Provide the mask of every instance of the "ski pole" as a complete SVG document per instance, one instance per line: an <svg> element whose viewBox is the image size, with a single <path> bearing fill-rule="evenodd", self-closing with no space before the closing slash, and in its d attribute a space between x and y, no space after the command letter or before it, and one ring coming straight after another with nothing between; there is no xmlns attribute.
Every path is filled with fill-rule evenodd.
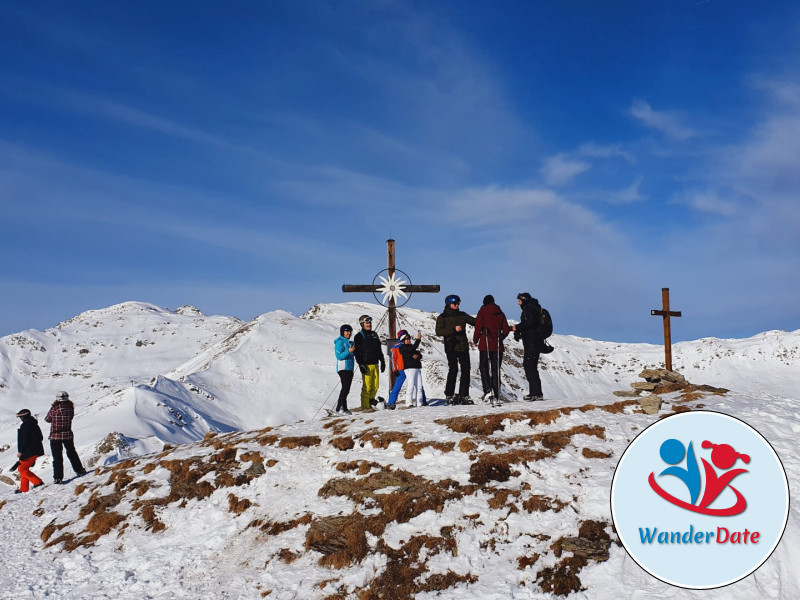
<svg viewBox="0 0 800 600"><path fill-rule="evenodd" d="M335 384L323 402L314 414L311 420L311 421L315 420L315 419L317 415L327 402L331 395L336 389L340 384L342 382L337 382L339 383Z"/></svg>

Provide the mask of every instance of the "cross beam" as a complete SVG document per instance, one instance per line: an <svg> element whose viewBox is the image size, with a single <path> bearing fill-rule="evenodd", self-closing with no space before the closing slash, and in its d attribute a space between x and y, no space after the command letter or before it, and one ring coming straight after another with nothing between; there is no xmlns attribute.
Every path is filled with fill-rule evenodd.
<svg viewBox="0 0 800 600"><path fill-rule="evenodd" d="M387 310L389 319L388 320L390 340L392 343L396 338L396 302L394 294L390 294ZM375 293L384 290L384 287L372 284L356 285L343 284L342 287L342 292L349 293L357 292L364 293ZM417 285L405 284L401 286L402 292L439 293L441 288L438 284L432 285ZM395 240L389 239L387 243L388 266L387 270L390 278L394 276L396 267L395 264ZM394 383L394 373L389 377L393 386Z"/></svg>
<svg viewBox="0 0 800 600"><path fill-rule="evenodd" d="M670 317L682 317L681 311L670 311L669 296L669 288L662 288L662 310L651 310L651 316L663 316L664 332L665 355L666 369L672 372L671 326L670 321Z"/></svg>

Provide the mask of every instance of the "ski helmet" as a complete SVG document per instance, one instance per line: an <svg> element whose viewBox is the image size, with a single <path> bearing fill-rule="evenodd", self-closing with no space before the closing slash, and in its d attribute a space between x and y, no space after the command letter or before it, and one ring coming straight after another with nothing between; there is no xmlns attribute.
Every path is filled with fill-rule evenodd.
<svg viewBox="0 0 800 600"><path fill-rule="evenodd" d="M533 299L530 293L526 292L522 292L517 295L517 300L522 300L524 304L525 303Z"/></svg>
<svg viewBox="0 0 800 600"><path fill-rule="evenodd" d="M16 413L16 417L22 418L31 416L31 411L28 409L22 409Z"/></svg>
<svg viewBox="0 0 800 600"><path fill-rule="evenodd" d="M345 324L340 327L340 335L343 336L345 332L352 332L353 330L352 326L348 324Z"/></svg>
<svg viewBox="0 0 800 600"><path fill-rule="evenodd" d="M68 400L69 396L67 392L65 391L61 391L56 394L56 399L57 401L61 401Z"/></svg>
<svg viewBox="0 0 800 600"><path fill-rule="evenodd" d="M446 299L446 305L455 304L460 304L461 300L459 296L457 295L448 295Z"/></svg>
<svg viewBox="0 0 800 600"><path fill-rule="evenodd" d="M364 314L366 315L361 315L359 318L359 323L363 328L364 323L368 322L370 323L372 322L372 318L368 315Z"/></svg>
<svg viewBox="0 0 800 600"><path fill-rule="evenodd" d="M402 329L397 332L397 338L398 340L402 340L408 333L406 330Z"/></svg>

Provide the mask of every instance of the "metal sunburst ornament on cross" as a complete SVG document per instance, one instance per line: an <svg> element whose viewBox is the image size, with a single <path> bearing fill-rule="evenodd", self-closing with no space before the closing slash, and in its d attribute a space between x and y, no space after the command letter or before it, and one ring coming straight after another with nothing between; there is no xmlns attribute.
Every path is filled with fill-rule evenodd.
<svg viewBox="0 0 800 600"><path fill-rule="evenodd" d="M387 268L376 275L373 281L373 285L376 285L376 290L372 293L375 297L382 305L387 306L392 302L397 306L403 306L409 301L412 291L406 293L405 289L411 287L410 277L401 270L395 269L395 273L390 273ZM401 303L397 302L400 296L405 300ZM383 296L382 300L378 298L378 294ZM377 286L376 281L379 281L381 285ZM405 279L398 276L400 273Z"/></svg>
<svg viewBox="0 0 800 600"><path fill-rule="evenodd" d="M342 286L342 292L353 292L372 293L377 301L387 308L389 332L389 345L394 342L396 335L396 310L399 298L403 299L401 306L407 304L413 292L430 293L437 293L441 290L439 285L413 285L409 276L401 270L395 268L394 240L390 239L387 242L388 268L380 272L375 276L371 285L350 285L346 284ZM394 384L394 373L390 377L390 383ZM379 298L378 294L382 294L383 298Z"/></svg>

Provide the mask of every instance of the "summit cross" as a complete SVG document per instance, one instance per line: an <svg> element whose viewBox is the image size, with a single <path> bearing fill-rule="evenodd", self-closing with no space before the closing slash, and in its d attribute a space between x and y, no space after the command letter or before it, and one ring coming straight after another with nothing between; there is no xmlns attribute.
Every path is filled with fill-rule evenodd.
<svg viewBox="0 0 800 600"><path fill-rule="evenodd" d="M666 369L672 372L671 326L670 321L670 317L682 317L681 311L670 311L669 292L669 288L662 288L662 310L651 310L651 316L663 316L664 332L665 356Z"/></svg>
<svg viewBox="0 0 800 600"><path fill-rule="evenodd" d="M425 285L416 285L403 279L395 277L398 271L403 275L409 277L395 267L395 240L389 238L387 245L388 264L386 270L388 277L381 277L382 270L373 280L373 284L353 285L346 284L342 285L342 292L349 293L373 293L373 295L382 294L384 303L388 301L387 305L390 345L396 338L397 317L396 313L397 305L397 298L401 296L407 300L409 294L414 292L423 293L436 293L440 292L439 284ZM394 384L394 373L390 379ZM379 284L374 280L380 280Z"/></svg>

